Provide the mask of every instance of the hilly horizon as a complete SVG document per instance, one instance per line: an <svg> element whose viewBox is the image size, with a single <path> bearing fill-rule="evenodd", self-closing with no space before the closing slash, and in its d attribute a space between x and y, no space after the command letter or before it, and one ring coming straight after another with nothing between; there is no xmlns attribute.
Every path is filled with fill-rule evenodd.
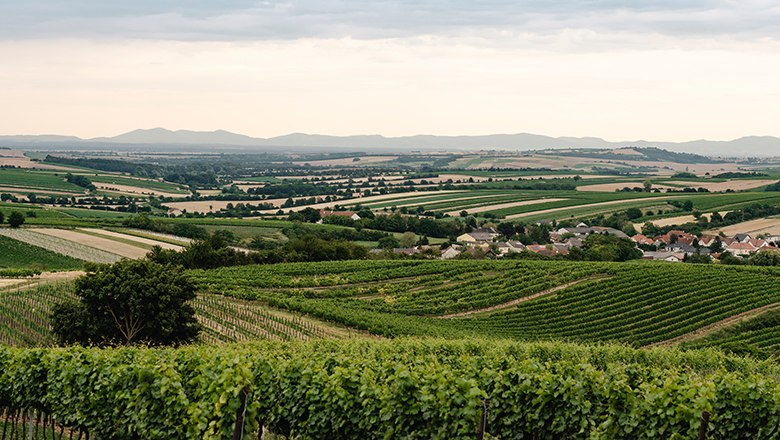
<svg viewBox="0 0 780 440"><path fill-rule="evenodd" d="M142 149L152 146L156 149L167 146L176 147L221 147L227 150L234 148L245 150L253 147L266 149L277 147L306 149L327 148L339 150L406 150L410 149L431 150L451 149L457 150L492 149L524 151L546 149L579 148L657 147L673 151L715 156L743 157L748 156L772 156L771 152L780 152L780 138L771 136L748 136L726 141L716 141L703 139L681 142L645 141L609 141L596 137L555 137L526 133L454 136L424 135L389 137L378 135L360 135L342 136L296 133L267 138L258 138L222 130L209 131L173 130L158 128L138 129L112 137L85 138L59 135L10 135L0 136L0 146L12 147L53 149L84 148L93 149L103 147Z"/></svg>

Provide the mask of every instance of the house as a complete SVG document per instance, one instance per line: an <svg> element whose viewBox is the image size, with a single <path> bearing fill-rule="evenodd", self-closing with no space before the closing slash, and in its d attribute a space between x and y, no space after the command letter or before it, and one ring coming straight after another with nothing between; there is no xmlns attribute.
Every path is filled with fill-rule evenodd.
<svg viewBox="0 0 780 440"><path fill-rule="evenodd" d="M755 247L748 243L742 243L735 241L729 245L725 247L725 250L728 251L734 255L739 256L747 256L751 254L757 250Z"/></svg>
<svg viewBox="0 0 780 440"><path fill-rule="evenodd" d="M675 262L680 262L684 260L684 255L682 254L666 251L660 251L656 252L647 251L643 253L643 259L648 260L660 261Z"/></svg>
<svg viewBox="0 0 780 440"><path fill-rule="evenodd" d="M741 233L734 235L733 239L740 243L744 243L748 242L751 238L750 234L744 233Z"/></svg>
<svg viewBox="0 0 780 440"><path fill-rule="evenodd" d="M602 234L606 233L610 235L616 236L620 238L629 238L628 235L621 231L613 228L607 227L598 227L596 226L591 228L592 229L594 233L598 233Z"/></svg>
<svg viewBox="0 0 780 440"><path fill-rule="evenodd" d="M455 246L451 246L442 251L441 255L441 259L445 260L454 258L461 254L463 252L453 247Z"/></svg>
<svg viewBox="0 0 780 440"><path fill-rule="evenodd" d="M571 234L575 236L585 236L590 234L594 232L594 229L589 227L581 227L576 227L559 228L556 232L562 236L566 234Z"/></svg>
<svg viewBox="0 0 780 440"><path fill-rule="evenodd" d="M413 255L420 253L420 250L417 248L394 248L392 253L410 256Z"/></svg>
<svg viewBox="0 0 780 440"><path fill-rule="evenodd" d="M549 257L553 257L559 255L565 255L569 254L569 249L563 245L559 244L553 244L551 245L529 245L526 247L528 251L541 255Z"/></svg>
<svg viewBox="0 0 780 440"><path fill-rule="evenodd" d="M500 235L492 228L477 228L471 232L463 234L457 237L457 242L472 243L481 243L490 242Z"/></svg>
<svg viewBox="0 0 780 440"><path fill-rule="evenodd" d="M514 252L520 252L526 249L525 245L517 241L509 241L507 242L500 242L495 244L497 250L500 255L505 255Z"/></svg>
<svg viewBox="0 0 780 440"><path fill-rule="evenodd" d="M640 234L637 234L630 238L633 241L637 244L640 245L652 245L654 244L654 240L644 235Z"/></svg>
<svg viewBox="0 0 780 440"><path fill-rule="evenodd" d="M180 209L176 208L169 208L167 212L167 216L170 217L177 217L181 215L182 215L182 211Z"/></svg>
<svg viewBox="0 0 780 440"><path fill-rule="evenodd" d="M338 211L324 210L320 210L320 217L323 219L327 217L332 216L348 217L355 221L362 219L358 214L352 211Z"/></svg>

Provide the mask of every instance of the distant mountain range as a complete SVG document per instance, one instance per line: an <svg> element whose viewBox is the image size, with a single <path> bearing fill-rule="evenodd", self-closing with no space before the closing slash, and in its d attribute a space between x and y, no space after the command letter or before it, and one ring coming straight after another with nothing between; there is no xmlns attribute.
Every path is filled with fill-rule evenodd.
<svg viewBox="0 0 780 440"><path fill-rule="evenodd" d="M552 137L525 133L472 136L445 136L423 135L399 137L386 137L378 135L332 136L297 133L271 138L255 138L222 130L206 132L182 130L173 131L162 128L136 130L113 137L85 139L71 136L47 135L0 136L0 146L22 148L51 149L89 149L158 151L162 150L233 151L261 150L266 151L283 148L287 151L308 151L324 149L331 151L358 151L373 152L395 150L478 150L482 149L527 150L580 148L657 147L673 151L715 156L743 157L748 156L780 156L780 138L767 136L750 136L728 141L695 140L681 143L643 141L610 142L599 138Z"/></svg>

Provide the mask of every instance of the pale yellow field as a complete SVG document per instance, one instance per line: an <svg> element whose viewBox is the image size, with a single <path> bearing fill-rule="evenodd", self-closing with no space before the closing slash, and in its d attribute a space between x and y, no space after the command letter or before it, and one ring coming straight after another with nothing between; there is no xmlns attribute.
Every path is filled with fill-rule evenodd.
<svg viewBox="0 0 780 440"><path fill-rule="evenodd" d="M649 221L653 224L659 227L662 227L675 225L679 225L697 221L693 215L684 215L680 216L660 219ZM701 216L709 220L712 214L710 213L705 213ZM726 215L729 211L722 211L718 213L722 216ZM643 224L635 224L639 231Z"/></svg>
<svg viewBox="0 0 780 440"><path fill-rule="evenodd" d="M470 214L485 212L495 210L520 206L524 206L558 201L567 200L563 198L549 198L547 199L525 200L526 201L511 202L477 207L468 209L465 210ZM461 210L447 212L448 215L454 216L458 215Z"/></svg>
<svg viewBox="0 0 780 440"><path fill-rule="evenodd" d="M102 238L72 230L41 228L33 228L31 231L60 238L117 255L133 259L143 258L148 252L146 249L119 242L108 238Z"/></svg>
<svg viewBox="0 0 780 440"><path fill-rule="evenodd" d="M114 237L151 246L159 246L164 249L168 249L178 251L183 249L184 247L160 241L132 235L120 233L112 231L92 228L79 228L79 230L88 231L92 233L95 233L109 237Z"/></svg>
<svg viewBox="0 0 780 440"><path fill-rule="evenodd" d="M731 225L714 231L709 231L707 232L715 233L722 232L729 236L739 233L748 233L754 236L761 234L780 235L780 218L764 218Z"/></svg>
<svg viewBox="0 0 780 440"><path fill-rule="evenodd" d="M631 188L638 187L643 187L644 183L642 182L618 182L612 183L577 186L576 191L597 192L613 192L627 187ZM673 188L669 186L656 184L652 185L652 189L659 189L663 190Z"/></svg>
<svg viewBox="0 0 780 440"><path fill-rule="evenodd" d="M728 189L736 191L748 190L772 184L777 182L777 180L763 180L732 180L724 182L701 182L703 183L696 182L674 181L668 183L690 186L696 188L702 187L707 189L710 191L724 191Z"/></svg>
<svg viewBox="0 0 780 440"><path fill-rule="evenodd" d="M66 166L43 164L32 161L31 159L24 155L24 152L16 150L0 150L0 166L12 166L22 168L35 168L40 169L63 170L69 170L72 169Z"/></svg>
<svg viewBox="0 0 780 440"><path fill-rule="evenodd" d="M367 164L371 164L385 162L393 160L397 158L397 156L367 156L365 157L359 157L360 161L354 161L354 157L313 161L301 161L293 162L297 165L302 165L307 163L312 166L359 166Z"/></svg>
<svg viewBox="0 0 780 440"><path fill-rule="evenodd" d="M114 191L130 195L149 195L169 197L183 197L187 194L166 192L153 189L132 186L119 184L98 182L92 182L99 189L107 191Z"/></svg>

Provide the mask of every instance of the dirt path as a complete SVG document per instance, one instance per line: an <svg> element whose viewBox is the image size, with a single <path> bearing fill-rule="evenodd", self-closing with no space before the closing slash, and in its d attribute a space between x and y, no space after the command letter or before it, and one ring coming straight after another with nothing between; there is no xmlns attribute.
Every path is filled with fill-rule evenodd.
<svg viewBox="0 0 780 440"><path fill-rule="evenodd" d="M772 309L780 307L780 302L776 302L744 312L705 326L691 332L667 340L654 343L645 346L642 348L649 348L667 346L677 345L681 343L693 340L698 339L716 331L745 319L750 318Z"/></svg>
<svg viewBox="0 0 780 440"><path fill-rule="evenodd" d="M529 301L545 295L557 292L573 286L587 281L598 280L609 278L609 275L595 275L553 287L531 295L513 300L505 303L479 309L438 316L438 318L448 319L467 316L477 314L487 313L512 307L521 303Z"/></svg>

